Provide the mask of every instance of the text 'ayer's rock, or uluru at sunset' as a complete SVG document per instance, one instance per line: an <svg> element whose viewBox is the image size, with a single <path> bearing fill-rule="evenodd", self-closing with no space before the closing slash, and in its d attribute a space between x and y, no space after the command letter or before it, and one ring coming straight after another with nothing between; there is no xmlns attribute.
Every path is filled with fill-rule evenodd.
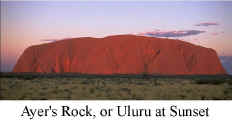
<svg viewBox="0 0 232 120"><path fill-rule="evenodd" d="M87 37L67 39L55 42L32 46L26 49L19 59L12 72L28 72L57 73L62 73L66 72L90 74L152 74L165 75L208 74L227 74L222 66L216 53L213 49L203 47L194 45L183 41L159 38L130 35L118 35L102 38L93 38Z"/></svg>

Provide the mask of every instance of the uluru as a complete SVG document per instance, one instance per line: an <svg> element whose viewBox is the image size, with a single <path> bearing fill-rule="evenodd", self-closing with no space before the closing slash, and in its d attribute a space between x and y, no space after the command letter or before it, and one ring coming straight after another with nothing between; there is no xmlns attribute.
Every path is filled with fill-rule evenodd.
<svg viewBox="0 0 232 120"><path fill-rule="evenodd" d="M18 60L12 72L28 72L51 73L64 73L68 72L86 74L145 74L168 75L206 75L227 74L220 62L220 61L215 50L196 45L183 41L171 39L140 36L132 35L117 35L101 38L82 37L66 39L54 42L31 46L25 50Z"/></svg>

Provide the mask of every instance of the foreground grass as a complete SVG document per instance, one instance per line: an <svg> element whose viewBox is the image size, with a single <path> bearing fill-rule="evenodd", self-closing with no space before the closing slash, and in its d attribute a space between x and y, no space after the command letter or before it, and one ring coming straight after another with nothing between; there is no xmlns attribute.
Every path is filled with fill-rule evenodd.
<svg viewBox="0 0 232 120"><path fill-rule="evenodd" d="M213 77L193 77L195 78L189 77L157 77L141 78L109 77L101 78L95 77L91 78L79 77L38 77L9 77L3 76L0 80L0 99L10 99L16 100L21 99L28 99L30 100L37 99L41 100L46 99L52 99L70 100L68 99L77 100L84 100L88 99L92 100L117 99L135 99L156 100L160 99L167 100L180 100L184 99L193 100L199 100L208 99L212 100L217 99L232 99L232 81L231 77L225 77L221 78Z"/></svg>

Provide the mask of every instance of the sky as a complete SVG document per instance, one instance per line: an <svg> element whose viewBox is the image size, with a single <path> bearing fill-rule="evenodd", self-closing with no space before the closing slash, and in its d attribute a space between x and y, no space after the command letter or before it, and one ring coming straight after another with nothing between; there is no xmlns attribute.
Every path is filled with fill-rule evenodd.
<svg viewBox="0 0 232 120"><path fill-rule="evenodd" d="M219 56L232 56L232 22L231 24L232 18L232 2L151 2L153 1L145 2L75 2L55 1L45 2L47 1L33 2L28 1L20 2L9 2L1 2L1 71L8 72L12 70L16 62L25 49L29 46L66 38L83 37L103 37L111 35L126 34L131 34L158 37L164 37L178 39L209 48L215 49Z"/></svg>

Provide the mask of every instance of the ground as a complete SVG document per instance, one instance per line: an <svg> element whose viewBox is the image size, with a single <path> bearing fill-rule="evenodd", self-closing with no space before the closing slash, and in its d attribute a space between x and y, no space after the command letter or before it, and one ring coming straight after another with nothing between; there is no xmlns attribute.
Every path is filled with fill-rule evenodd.
<svg viewBox="0 0 232 120"><path fill-rule="evenodd" d="M232 99L232 76L164 76L135 75L123 75L105 76L83 75L45 75L23 74L11 74L2 74L0 81L0 99L9 100L25 100L23 99L32 100L47 100L45 99L54 100L108 100L112 99L121 100L161 100L184 100L182 99L191 100L204 100L206 99L211 100L228 99Z"/></svg>

